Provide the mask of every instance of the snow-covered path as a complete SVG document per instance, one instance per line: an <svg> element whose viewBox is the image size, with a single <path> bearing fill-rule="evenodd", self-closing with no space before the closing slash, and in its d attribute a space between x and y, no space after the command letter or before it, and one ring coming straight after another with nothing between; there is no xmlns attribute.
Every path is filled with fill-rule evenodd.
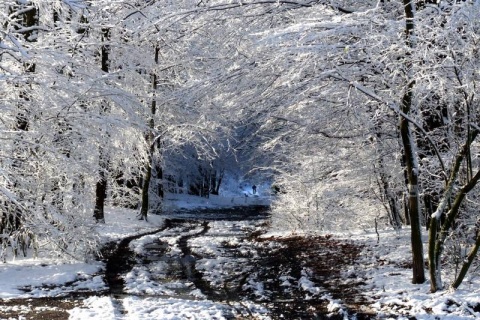
<svg viewBox="0 0 480 320"><path fill-rule="evenodd" d="M108 212L107 224L97 226L106 243L114 239L117 246L123 242L125 256L119 255L108 262L119 267L106 272L119 280L116 284L105 277L105 271L112 267L100 261L83 262L58 260L50 258L19 259L0 265L0 319L98 319L103 320L148 319L300 319L324 318L327 313L330 319L418 319L427 320L442 319L463 320L480 318L477 278L471 277L463 289L455 292L445 291L430 295L428 283L416 286L410 283L411 271L409 267L409 230L381 230L378 238L375 230L360 230L355 233L312 235L296 235L272 232L265 234L269 220L264 216L235 209L204 208L200 210L191 208L174 215L150 216L149 222L138 221L133 211L115 209Z"/></svg>
<svg viewBox="0 0 480 320"><path fill-rule="evenodd" d="M86 308L78 308L73 311L73 319L91 318L100 316L106 319L226 319L235 317L239 313L238 308L244 308L240 300L235 307L225 287L205 277L215 269L219 272L222 267L219 261L227 259L215 256L220 253L218 247L228 239L234 242L241 242L253 232L260 230L266 216L265 208L250 208L229 209L196 211L185 211L165 220L164 227L151 234L125 238L112 253L107 265L107 277L110 287L109 306L110 314L96 314L97 307L96 300L106 300L102 297L86 299ZM123 287L120 292L117 280L121 277ZM213 257L221 259L214 263Z"/></svg>
<svg viewBox="0 0 480 320"><path fill-rule="evenodd" d="M309 263L321 249L325 255L341 247L337 242L323 238L315 239L323 242L321 246L312 246L300 238L278 239L259 237L265 229L266 210L261 207L241 208L190 212L186 211L166 219L164 227L148 235L131 237L121 242L111 254L107 267L107 277L110 287L110 294L88 298L83 306L72 310L70 319L230 319L246 318L267 319L280 317L295 318L306 318L331 312L328 308L331 296L320 284L330 275L337 272L320 265L324 272L321 278L314 275L314 269L320 267ZM336 256L343 257L359 252L350 246L344 253ZM336 244L327 246L326 242Z"/></svg>

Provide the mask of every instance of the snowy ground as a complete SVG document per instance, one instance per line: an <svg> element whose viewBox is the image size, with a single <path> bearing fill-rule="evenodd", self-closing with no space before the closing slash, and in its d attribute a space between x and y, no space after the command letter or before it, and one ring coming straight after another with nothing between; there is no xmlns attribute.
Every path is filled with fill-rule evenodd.
<svg viewBox="0 0 480 320"><path fill-rule="evenodd" d="M413 316L419 319L480 319L480 279L476 276L467 277L462 285L457 291L449 290L442 291L432 294L429 290L429 281L421 285L411 284L412 272L409 266L411 262L410 239L410 228L405 228L401 231L385 230L380 232L379 242L377 244L377 235L373 232L360 232L348 238L367 244L358 261L359 269L358 274L362 273L366 283L364 289L372 301L371 306L379 315L393 313L398 314L400 319L408 319ZM426 243L427 237L424 233L424 252L426 253ZM428 270L425 271L428 279Z"/></svg>
<svg viewBox="0 0 480 320"><path fill-rule="evenodd" d="M68 296L73 292L98 292L99 294L74 302L68 312L70 319L225 319L225 305L204 299L201 292L188 290L188 283L179 283L178 287L185 286L185 293L177 298L157 299L162 289L167 296L172 287L161 287L149 280L146 276L149 271L139 268L132 270L126 278L127 290L131 295L122 298L122 307L118 308L118 299L105 293L107 287L100 273L105 266L102 262L76 263L40 258L36 259L18 259L0 265L0 298L4 299L0 307L0 319L24 319L19 311L35 308L27 305L14 305L8 303L9 299ZM377 314L379 319L480 319L480 279L473 277L467 279L460 289L454 292L446 290L435 294L429 293L429 284L411 285L411 271L408 267L411 254L409 248L409 229L398 232L387 230L380 231L380 240L377 244L377 234L372 230L364 230L347 234L334 234L332 239L346 239L364 247L356 263L343 272L345 283L361 283L360 291L368 303L365 308ZM152 215L148 222L138 221L131 210L107 210L105 226L98 226L105 242L156 229L163 225L165 217ZM232 266L223 257L221 262L215 258L219 246L205 237L198 237L192 245L203 254L208 251L212 258L197 265L210 275L214 283L216 274L227 273ZM171 197L170 208L214 207L231 203L237 205L246 200L259 204L269 200L264 197L254 197L250 193L248 196L202 199L200 204L184 197ZM298 285L311 295L321 294L330 301L328 308L337 314L348 308L348 303L324 293L324 289L313 286L307 273L303 273ZM248 308L257 312L248 317L259 319L271 319L261 305L252 305ZM132 250L142 251L142 244L148 243L150 238L146 236L131 243ZM258 295L262 294L262 284L251 281L250 286L258 286ZM165 241L173 241L174 235L164 234ZM239 223L237 232L250 227ZM284 234L271 233L262 236L267 238L273 235L289 236ZM222 230L222 222L214 222L218 230ZM198 227L188 232L197 233L201 231ZM289 284L289 279L285 278L285 285ZM227 233L225 241L229 242ZM245 268L249 265L246 259Z"/></svg>

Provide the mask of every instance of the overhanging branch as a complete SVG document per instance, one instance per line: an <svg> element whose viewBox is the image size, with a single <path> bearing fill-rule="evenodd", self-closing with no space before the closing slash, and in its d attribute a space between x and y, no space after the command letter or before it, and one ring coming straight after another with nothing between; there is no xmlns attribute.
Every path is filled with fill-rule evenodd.
<svg viewBox="0 0 480 320"><path fill-rule="evenodd" d="M337 69L337 72L341 79L349 82L350 86L354 87L356 89L372 99L385 105L390 109L413 125L421 132L432 147L437 157L441 167L445 181L447 181L447 177L446 172L445 165L438 149L436 145L422 126L416 122L416 121L400 110L400 109L394 102L384 100L383 98L379 96L373 91L363 86L358 83L347 78Z"/></svg>

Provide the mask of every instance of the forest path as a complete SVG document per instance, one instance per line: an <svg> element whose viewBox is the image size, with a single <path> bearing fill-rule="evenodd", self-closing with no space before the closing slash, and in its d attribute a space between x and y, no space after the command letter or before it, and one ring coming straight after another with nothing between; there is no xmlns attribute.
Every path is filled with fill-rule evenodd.
<svg viewBox="0 0 480 320"><path fill-rule="evenodd" d="M21 316L25 319L68 319L68 311L74 307L89 308L81 302L88 296L109 297L114 309L112 320L144 318L146 308L155 320L175 315L175 319L374 319L376 315L368 311L368 303L358 288L362 283L359 277L351 276L357 258L363 248L349 241L338 240L328 236L304 237L300 236L280 237L264 237L268 224L268 207L244 207L242 208L184 211L167 216L163 227L144 234L128 237L106 246L103 252L106 258L105 281L110 289L106 292L72 293L68 296L44 299L19 299L7 301L0 301L0 305L9 304L18 308L7 315L0 315L0 319L15 318ZM350 270L346 277L344 270Z"/></svg>
<svg viewBox="0 0 480 320"><path fill-rule="evenodd" d="M357 288L359 284L353 278L344 279L340 271L351 269L362 248L352 243L333 239L329 236L306 237L294 236L286 238L262 237L268 223L268 207L245 207L227 209L185 211L177 213L166 219L165 227L143 241L141 252L134 255L127 246L117 246L121 251L113 254L107 265L119 265L113 279L127 278L131 280L120 291L115 281L110 287L112 292L120 298L131 294L149 299L155 298L160 300L175 299L190 301L212 301L226 319L249 319L266 317L294 319L344 319L346 313L357 319L371 319L374 315L364 306L368 304ZM338 307L328 306L332 300L338 300ZM132 265L131 260L135 256L136 263ZM133 279L142 277L141 283ZM125 313L120 304L120 313ZM124 266L118 262L125 261Z"/></svg>

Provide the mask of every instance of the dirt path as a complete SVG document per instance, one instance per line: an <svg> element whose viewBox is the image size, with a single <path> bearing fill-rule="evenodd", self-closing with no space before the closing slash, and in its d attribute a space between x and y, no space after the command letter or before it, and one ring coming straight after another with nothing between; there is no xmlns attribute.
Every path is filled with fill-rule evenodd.
<svg viewBox="0 0 480 320"><path fill-rule="evenodd" d="M103 258L106 263L105 274L105 280L108 284L109 292L114 295L124 293L124 282L122 275L130 271L137 262L136 262L134 254L129 248L129 244L134 240L149 235L158 233L169 227L166 225L161 228L156 230L136 235L124 238L118 243L114 242L108 243L102 250L102 254Z"/></svg>
<svg viewBox="0 0 480 320"><path fill-rule="evenodd" d="M370 319L374 317L373 313L367 311L366 302L358 288L361 283L344 278L341 272L353 266L362 248L352 243L340 241L327 237L291 237L277 239L273 238L257 239L264 244L263 257L260 262L261 267L259 277L263 279L275 279L275 281L265 281L268 289L274 293L271 310L276 316L288 319L344 319L345 313L356 319ZM341 302L342 309L326 317L331 311L328 307L328 303L333 299ZM278 250L269 250L273 241L282 245ZM285 279L289 279L293 285L285 286ZM332 299L325 299L326 294ZM320 287L321 293L315 291ZM274 276L281 273L281 277Z"/></svg>
<svg viewBox="0 0 480 320"><path fill-rule="evenodd" d="M163 275L154 267L147 267L155 270L157 279L184 283L187 287L191 285L202 292L208 300L223 303L229 307L228 317L237 318L253 318L249 303L266 308L272 318L301 319L320 319L329 314L328 319L335 319L335 311L342 320L346 313L357 319L369 319L375 316L364 306L369 303L362 297L355 279L344 279L342 270L351 269L362 248L352 243L336 240L329 237L313 237L265 238L261 236L265 229L266 220L264 215L258 215L258 210L263 208L256 208L255 211L244 211L244 219L252 221L250 225L239 227L242 217L236 211L234 215L226 211L197 213L193 217L186 211L181 218L169 220L167 230L195 230L174 240L170 236L159 233L159 239L153 248L163 247L164 251L152 261L164 260L178 269L175 273L168 269ZM333 299L340 301L341 309L332 311L327 304ZM151 261L148 256L159 252L151 253L146 251L144 260ZM175 245L180 249L177 253L170 252ZM211 256L212 245L217 255ZM215 269L209 269L208 265L215 265ZM202 243L210 243L206 248ZM186 290L181 290L181 295L185 294Z"/></svg>
<svg viewBox="0 0 480 320"><path fill-rule="evenodd" d="M199 299L198 296L191 296L192 292L201 292L203 298L225 306L224 318L229 319L259 319L257 308L268 310L264 315L274 319L345 319L345 316L357 319L372 319L376 316L368 311L367 304L358 289L359 283L354 279L345 278L341 271L352 267L362 248L354 243L336 240L330 237L301 237L295 236L286 238L262 237L267 221L266 208L243 208L239 210L222 210L199 212L183 212L166 220L163 228L143 234L126 238L118 243L112 243L103 250L106 260L105 280L109 287L109 292L99 294L111 296L119 314L124 314L122 299L130 294L124 280L125 275L139 269L150 275L150 280L159 289L152 295L162 299ZM7 313L0 315L0 319L17 318L22 315L26 319L69 319L67 311L82 304L80 297L71 296L63 298L0 300L0 306L9 308ZM152 243L145 243L142 255L135 255L129 248L130 243L147 235ZM333 299L339 301L340 309L332 309L329 303ZM216 253L212 255L212 247ZM144 294L136 292L136 296ZM152 297L151 293L144 296Z"/></svg>
<svg viewBox="0 0 480 320"><path fill-rule="evenodd" d="M1 299L0 301L0 305L3 311L0 312L0 319L14 319L37 320L63 320L68 319L69 315L67 311L82 305L82 301L78 299L61 297L59 298L46 298L24 299L7 299L9 300Z"/></svg>

